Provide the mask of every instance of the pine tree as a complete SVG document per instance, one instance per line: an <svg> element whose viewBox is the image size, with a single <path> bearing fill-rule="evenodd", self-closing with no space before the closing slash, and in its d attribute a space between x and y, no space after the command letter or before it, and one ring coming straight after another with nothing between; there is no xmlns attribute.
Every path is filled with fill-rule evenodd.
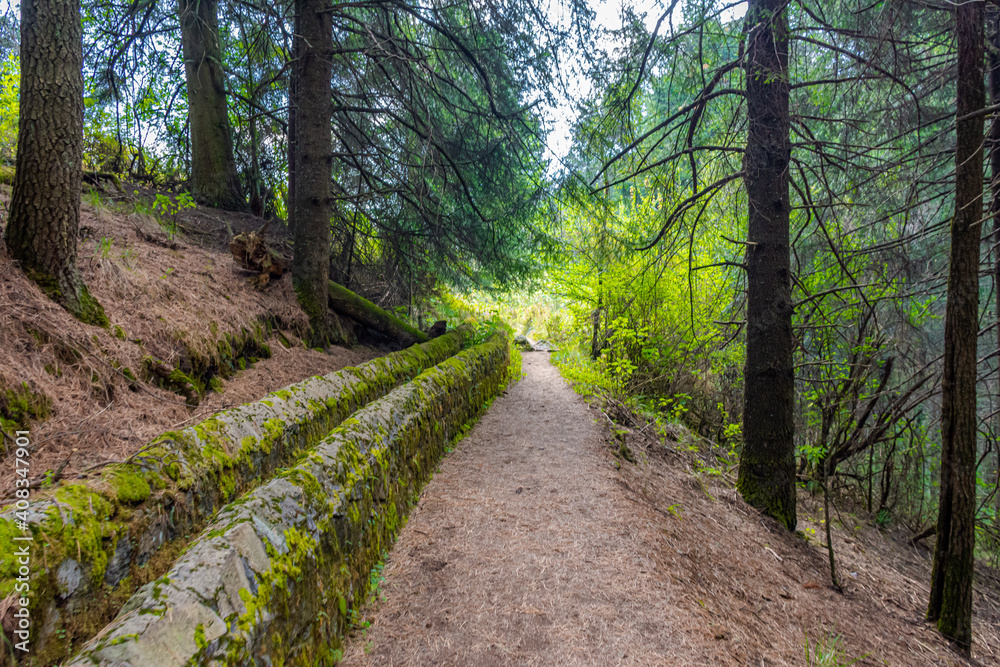
<svg viewBox="0 0 1000 667"><path fill-rule="evenodd" d="M5 242L11 254L28 276L53 299L82 321L102 326L109 325L102 306L89 293L76 267L82 172L83 125L82 27L79 0L23 0L21 4L21 72L18 145L10 214L5 233Z"/></svg>

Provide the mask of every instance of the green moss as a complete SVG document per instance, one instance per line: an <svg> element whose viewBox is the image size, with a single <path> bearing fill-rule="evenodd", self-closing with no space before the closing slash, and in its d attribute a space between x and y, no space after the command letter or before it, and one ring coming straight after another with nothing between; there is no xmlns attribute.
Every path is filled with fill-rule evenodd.
<svg viewBox="0 0 1000 667"><path fill-rule="evenodd" d="M426 342L428 338L427 334L413 327L394 315L377 306L373 303L342 286L329 280L329 298L332 303L340 302L348 305L348 312L366 313L368 318L375 322L382 323L381 326L386 329L406 332L415 342Z"/></svg>
<svg viewBox="0 0 1000 667"><path fill-rule="evenodd" d="M307 282L295 281L294 287L299 305L308 317L309 325L309 331L307 335L307 341L310 347L319 348L324 348L332 342L336 343L343 342L339 340L331 341L331 330L328 324L327 312L328 306L324 299L312 289Z"/></svg>
<svg viewBox="0 0 1000 667"><path fill-rule="evenodd" d="M261 449L269 454L274 444L283 438L286 429L286 425L284 421L277 418L273 418L264 422L262 425L265 435L261 443Z"/></svg>
<svg viewBox="0 0 1000 667"><path fill-rule="evenodd" d="M110 324L107 316L102 306L95 298L91 296L86 286L81 284L77 295L78 307L70 310L71 313L81 321L85 323L107 328Z"/></svg>
<svg viewBox="0 0 1000 667"><path fill-rule="evenodd" d="M198 623L195 629L194 638L195 643L199 650L204 650L208 645L208 644L203 623Z"/></svg>
<svg viewBox="0 0 1000 667"><path fill-rule="evenodd" d="M26 542L18 542L13 538L26 536L25 532L16 527L15 522L0 518L0 543L6 546L0 550L0 598L5 598L17 585L18 570L20 566L18 562L17 548Z"/></svg>
<svg viewBox="0 0 1000 667"><path fill-rule="evenodd" d="M224 498L228 499L234 496L237 484L233 470L236 462L226 451L227 438L223 434L223 424L217 418L210 418L193 427L201 449L192 453L194 468L200 468L215 481Z"/></svg>
<svg viewBox="0 0 1000 667"><path fill-rule="evenodd" d="M797 521L794 488L789 495L778 488L776 484L761 483L771 478L765 474L750 474L751 469L760 472L776 469L774 462L749 460L744 450L744 456L740 462L740 472L737 482L737 488L746 502L755 507L764 514L773 518L783 525L790 531L794 532Z"/></svg>
<svg viewBox="0 0 1000 667"><path fill-rule="evenodd" d="M169 381L184 391L192 392L201 395L204 393L204 385L196 379L183 372L179 368L175 368L170 371L169 377Z"/></svg>
<svg viewBox="0 0 1000 667"><path fill-rule="evenodd" d="M177 368L170 368L165 364L149 356L145 356L142 361L142 368L145 377L155 385L161 388L184 396L189 406L196 406L204 393L204 385Z"/></svg>
<svg viewBox="0 0 1000 667"><path fill-rule="evenodd" d="M218 446L214 443L223 437L223 423L215 417L211 417L194 426L193 429L197 437L202 441L211 445Z"/></svg>
<svg viewBox="0 0 1000 667"><path fill-rule="evenodd" d="M154 440L151 444L164 443L163 445L147 447L137 458L146 467L156 468L176 483L180 476L180 468L176 451L172 448L165 446L169 442L177 442L183 447L188 438L181 432L172 431L163 434Z"/></svg>
<svg viewBox="0 0 1000 667"><path fill-rule="evenodd" d="M118 501L127 504L137 504L147 499L151 494L151 488L149 483L133 466L125 464L106 468L101 477L114 489Z"/></svg>
<svg viewBox="0 0 1000 667"><path fill-rule="evenodd" d="M321 506L323 503L323 490L317 478L307 470L300 466L293 469L284 474L283 477L290 480L304 491L308 504L315 506Z"/></svg>
<svg viewBox="0 0 1000 667"><path fill-rule="evenodd" d="M141 484L144 480L149 489L190 490L196 494L209 493L212 505L233 496L236 490L260 482L260 476L268 477L271 470L262 467L259 452L271 453L293 425L281 419L270 419L259 426L264 430L259 443L251 436L234 443L225 422L215 417L183 431L165 433L135 458L139 471L115 475L109 471L104 489L112 501L93 493L76 499L74 508L63 501L61 520L56 513L47 513L45 525L38 528L48 534L46 563L59 562L60 554L77 559L98 578L102 578L117 535L132 521L148 516L147 508L124 507L146 493ZM368 370L350 371L340 376L341 388L328 400L296 400L297 394L283 390L278 396L301 408L308 407L312 414L297 420L298 435L267 465L290 460L293 444L312 448L325 432L350 412L419 373L457 348L456 336L449 334L423 346L415 347L364 366ZM396 489L397 482L389 472L393 464L388 431L381 423L365 421L372 434L371 447L362 451L353 443L342 450L344 485L364 505L349 514L360 523L344 538L356 544L363 561L383 548L402 523L406 505L394 499L411 497L415 482L406 482L405 494ZM330 570L324 579L335 590L352 590L347 584L358 577L367 578L367 570L361 562L340 570L337 558L327 550L321 553L309 545L309 554L285 559L285 572L292 573L298 562ZM302 488L309 503L322 514L343 503L340 493L329 489L329 482L316 476L321 457L307 454L307 467L287 474ZM193 515L179 518L185 532L198 532L201 508L184 508ZM168 552L177 555L176 547L185 540L173 540L157 552L152 563ZM289 603L288 578L283 589L274 588L272 599ZM167 567L172 559L140 571L152 578ZM325 596L336 608L336 601L325 593L297 588L296 596ZM336 535L330 517L318 521L320 531ZM270 645L278 638L283 651L288 643L279 632L266 638ZM289 539L295 552L311 538L303 533L303 540ZM81 523L82 506L89 516L91 499L95 510L92 517ZM274 583L280 583L281 566L275 569ZM429 456L418 459L429 469ZM354 593L346 595L349 603L356 598ZM186 376L203 372L200 366ZM76 634L73 643L87 638ZM150 579L134 582L139 587ZM361 424L356 418L347 423Z"/></svg>
<svg viewBox="0 0 1000 667"><path fill-rule="evenodd" d="M213 391L217 393L222 393L224 386L222 381L218 376L214 376L209 379L208 384L209 388Z"/></svg>
<svg viewBox="0 0 1000 667"><path fill-rule="evenodd" d="M29 279L36 283L46 296L57 303L62 303L63 297L59 281L55 276L49 273L35 269L29 268L25 268L25 273Z"/></svg>
<svg viewBox="0 0 1000 667"><path fill-rule="evenodd" d="M0 393L0 416L7 421L3 429L12 435L13 430L26 430L30 427L31 421L43 421L50 416L52 404L51 399L41 392L34 392L27 383L23 382L20 387L13 389L3 389ZM12 422L16 428L10 429L6 426Z"/></svg>
<svg viewBox="0 0 1000 667"><path fill-rule="evenodd" d="M408 500L429 475L430 466L447 444L444 434L465 433L463 426L482 412L510 374L506 340L502 336L422 374L392 402L394 412L415 412L420 416L406 432L390 432L380 408L360 412L343 422L326 439L325 451L307 454L297 467L281 474L301 489L310 505L317 511L315 531L309 535L294 528L284 534L288 550L284 555L268 544L271 567L262 575L257 595L240 591L247 610L238 621L245 633L228 646L227 660L237 664L247 659L246 637L264 629L257 624L260 617L289 618L289 605L309 614L314 609L327 610L313 644L296 644L296 659L307 665L322 651L337 646L348 625L350 611L370 586L370 571L405 521ZM280 621L270 624L259 639L276 665L289 659L288 628ZM318 543L312 535L335 534L337 539ZM335 452L335 462L328 462L330 453ZM405 460L404 471L395 470ZM439 436L429 435L436 428Z"/></svg>
<svg viewBox="0 0 1000 667"><path fill-rule="evenodd" d="M238 619L239 627L246 632L258 622L258 615L266 614L274 598L283 594L287 595L289 578L296 581L302 573L302 568L308 558L316 548L317 542L309 535L295 528L291 528L284 532L285 543L288 550L286 554L278 554L269 543L267 547L271 558L270 568L259 576L257 595L251 595L242 588L239 593L247 610Z"/></svg>
<svg viewBox="0 0 1000 667"><path fill-rule="evenodd" d="M114 506L100 494L81 484L69 484L60 487L52 494L57 505L46 510L46 519L41 522L39 531L43 537L46 562L57 563L68 557L82 559L83 563L91 565L91 577L93 585L99 585L103 578L109 557L104 544L105 539L111 538L121 530L120 524L111 520L114 514Z"/></svg>
<svg viewBox="0 0 1000 667"><path fill-rule="evenodd" d="M114 325L112 329L112 334L117 338L122 341L126 341L126 332L122 327L118 325Z"/></svg>

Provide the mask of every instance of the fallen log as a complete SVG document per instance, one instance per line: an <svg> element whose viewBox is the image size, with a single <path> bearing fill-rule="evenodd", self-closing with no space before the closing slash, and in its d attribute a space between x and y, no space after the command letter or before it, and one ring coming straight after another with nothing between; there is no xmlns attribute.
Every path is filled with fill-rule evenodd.
<svg viewBox="0 0 1000 667"><path fill-rule="evenodd" d="M428 340L427 335L374 304L335 282L329 280L329 290L328 299L329 305L334 311L351 319L361 325L382 335L405 344L411 344L415 342L424 342Z"/></svg>

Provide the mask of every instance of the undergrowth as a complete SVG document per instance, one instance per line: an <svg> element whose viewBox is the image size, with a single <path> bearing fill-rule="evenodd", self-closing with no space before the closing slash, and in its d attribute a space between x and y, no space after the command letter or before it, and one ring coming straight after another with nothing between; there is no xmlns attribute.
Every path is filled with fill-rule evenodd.
<svg viewBox="0 0 1000 667"><path fill-rule="evenodd" d="M811 667L847 667L855 664L868 657L868 654L853 659L846 655L840 636L834 633L825 633L816 639L811 640L807 632L805 642L805 648L806 666Z"/></svg>

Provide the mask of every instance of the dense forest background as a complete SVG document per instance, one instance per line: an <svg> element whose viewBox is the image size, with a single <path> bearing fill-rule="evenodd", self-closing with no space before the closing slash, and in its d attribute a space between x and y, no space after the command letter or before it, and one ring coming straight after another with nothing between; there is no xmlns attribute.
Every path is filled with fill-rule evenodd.
<svg viewBox="0 0 1000 667"><path fill-rule="evenodd" d="M328 278L425 327L437 318L491 311L531 338L549 340L564 374L614 409L641 413L660 427L679 420L716 444L720 470L740 469L740 489L747 499L794 530L796 485L824 497L828 515L847 505L879 525L902 524L919 540L937 535L946 634L968 648L973 554L996 567L1000 559L1000 146L1000 10L981 1L956 5L930 0L863 2L673 0L646 13L624 5L614 26L601 24L587 3L370 1L259 3L254 0L82 1L82 170L96 184L104 175L154 188L160 213L196 205L247 211L286 229L295 252L293 276L319 345L339 341L324 315ZM0 26L0 160L22 172L17 129L26 104L20 87L46 67L23 68L39 51L25 36L59 0L37 0L7 11ZM545 147L553 122L571 120L571 145L565 152ZM942 600L931 600L931 618L940 617Z"/></svg>

